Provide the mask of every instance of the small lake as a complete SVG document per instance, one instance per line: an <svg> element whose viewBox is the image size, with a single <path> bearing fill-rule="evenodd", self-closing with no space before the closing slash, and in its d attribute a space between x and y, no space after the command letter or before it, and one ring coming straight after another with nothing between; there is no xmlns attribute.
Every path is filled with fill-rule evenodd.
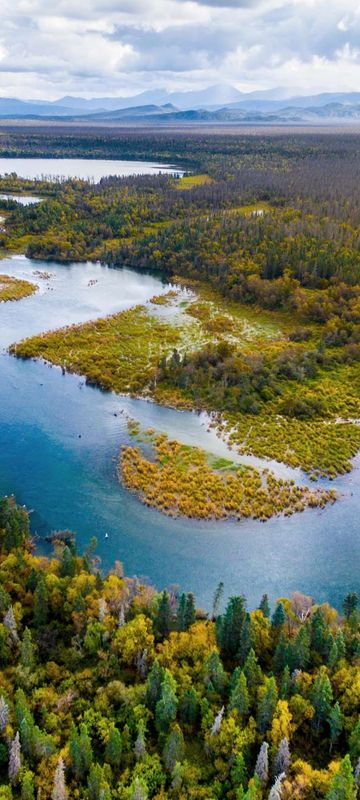
<svg viewBox="0 0 360 800"><path fill-rule="evenodd" d="M16 158L0 158L0 175L15 173L20 177L31 179L64 180L70 178L78 178L98 182L101 178L109 176L129 176L145 174L154 175L161 173L176 174L182 175L183 171L173 166L139 161L76 159Z"/></svg>
<svg viewBox="0 0 360 800"><path fill-rule="evenodd" d="M59 369L38 362L17 360L5 352L9 344L26 336L62 325L92 319L144 302L168 288L157 277L125 269L113 269L97 264L63 265L30 261L22 256L2 260L0 272L34 280L39 284L39 293L19 302L0 305L0 494L15 493L19 501L32 509L32 528L42 536L55 529L70 528L76 532L80 549L96 534L103 568L109 568L117 558L124 562L126 573L149 577L159 588L175 584L195 592L199 603L209 608L218 582L224 580L226 595L243 592L254 607L265 590L272 598L300 590L339 606L345 592L359 588L360 526L360 459L351 474L333 483L342 495L338 503L322 511L308 511L290 518L275 518L264 524L257 522L196 522L185 519L171 519L145 507L118 483L116 465L121 445L130 441L127 426L127 415L190 444L197 444L220 454L225 454L225 445L212 433L207 433L207 417L164 408L145 401L121 397L87 386L80 376L63 375ZM34 274L38 269L51 274L50 280L41 279ZM39 546L46 552L45 542Z"/></svg>
<svg viewBox="0 0 360 800"><path fill-rule="evenodd" d="M28 195L6 194L0 194L0 200L10 200L15 202L20 205L27 206L36 204L41 202L41 198L36 197Z"/></svg>

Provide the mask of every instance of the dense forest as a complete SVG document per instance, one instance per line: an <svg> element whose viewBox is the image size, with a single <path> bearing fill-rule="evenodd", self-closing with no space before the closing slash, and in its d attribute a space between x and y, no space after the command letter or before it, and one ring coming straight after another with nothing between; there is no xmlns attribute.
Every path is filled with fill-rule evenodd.
<svg viewBox="0 0 360 800"><path fill-rule="evenodd" d="M266 593L255 610L248 610L241 592L224 603L223 584L216 589L211 614L198 609L192 593L178 594L172 589L159 592L141 579L124 577L120 561L106 576L101 571L93 540L82 557L77 553L74 537L67 531L54 534L52 556L34 555L26 510L9 497L0 500L0 796L2 800L63 800L77 798L81 800L167 800L356 800L360 792L360 612L356 593L345 596L342 614L296 591L290 599L280 597L271 610Z"/></svg>

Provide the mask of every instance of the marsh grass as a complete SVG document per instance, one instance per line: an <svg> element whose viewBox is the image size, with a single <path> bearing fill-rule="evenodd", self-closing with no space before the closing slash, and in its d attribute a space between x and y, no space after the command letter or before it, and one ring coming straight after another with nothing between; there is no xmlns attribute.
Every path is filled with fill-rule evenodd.
<svg viewBox="0 0 360 800"><path fill-rule="evenodd" d="M9 276L0 274L0 302L15 301L31 295L36 292L38 288L36 284Z"/></svg>
<svg viewBox="0 0 360 800"><path fill-rule="evenodd" d="M147 459L138 446L123 447L120 457L119 474L125 486L136 494L143 503L171 516L184 516L196 519L240 519L251 518L265 521L275 515L283 514L287 516L302 511L307 507L320 508L335 500L335 492L297 486L294 482L279 479L266 469L261 473L256 469L220 458L215 458L201 449L170 440L164 433L153 437L154 458Z"/></svg>

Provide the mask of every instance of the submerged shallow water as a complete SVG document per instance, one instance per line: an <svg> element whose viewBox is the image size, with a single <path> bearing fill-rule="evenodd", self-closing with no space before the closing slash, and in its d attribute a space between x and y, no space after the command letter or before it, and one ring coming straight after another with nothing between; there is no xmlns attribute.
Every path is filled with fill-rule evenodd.
<svg viewBox="0 0 360 800"><path fill-rule="evenodd" d="M121 397L87 386L80 376L67 375L40 362L16 360L5 352L9 344L31 334L115 312L143 302L167 288L157 277L134 271L113 269L97 264L76 264L68 266L30 261L23 256L1 261L1 272L39 282L39 293L19 302L0 304L0 494L15 492L19 502L32 509L32 528L42 536L54 529L69 528L76 531L80 549L96 534L103 568L111 566L116 558L122 560L127 574L147 575L159 588L175 584L195 592L199 603L209 608L218 581L224 580L226 595L243 592L248 598L250 607L256 605L265 590L272 598L300 590L339 606L345 592L359 588L360 528L360 459L356 460L353 473L333 483L342 495L338 503L322 511L310 510L289 518L275 518L266 523L196 522L184 519L171 519L145 507L118 483L116 465L121 445L129 442L126 415L190 444L200 445L224 456L226 449L213 432L208 434L206 416L164 408L145 401ZM38 270L53 274L49 280L41 280L32 273Z"/></svg>

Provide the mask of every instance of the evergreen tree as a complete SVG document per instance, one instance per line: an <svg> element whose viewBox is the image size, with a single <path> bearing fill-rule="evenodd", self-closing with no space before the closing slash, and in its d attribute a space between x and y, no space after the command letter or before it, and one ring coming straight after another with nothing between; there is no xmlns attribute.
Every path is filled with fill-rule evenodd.
<svg viewBox="0 0 360 800"><path fill-rule="evenodd" d="M349 755L346 755L342 761L338 772L333 779L329 790L326 796L326 800L356 800L356 787Z"/></svg>
<svg viewBox="0 0 360 800"><path fill-rule="evenodd" d="M186 594L182 592L178 605L177 612L176 627L178 631L186 631L185 619L186 599Z"/></svg>
<svg viewBox="0 0 360 800"><path fill-rule="evenodd" d="M328 720L330 729L330 753L332 748L336 742L339 737L343 727L341 710L338 701L332 708L330 712Z"/></svg>
<svg viewBox="0 0 360 800"><path fill-rule="evenodd" d="M312 617L311 622L311 648L316 651L321 658L325 657L327 642L327 627L322 608L317 608Z"/></svg>
<svg viewBox="0 0 360 800"><path fill-rule="evenodd" d="M41 576L38 581L37 586L34 593L34 623L35 627L40 627L44 626L47 622L48 616L48 594L45 583L44 578Z"/></svg>
<svg viewBox="0 0 360 800"><path fill-rule="evenodd" d="M136 777L133 784L132 789L131 796L131 800L148 800L148 793L147 788L145 782L138 777Z"/></svg>
<svg viewBox="0 0 360 800"><path fill-rule="evenodd" d="M70 746L69 748L73 771L77 779L81 781L85 778L91 767L93 759L91 742L86 725L82 723L78 733L74 727L70 739Z"/></svg>
<svg viewBox="0 0 360 800"><path fill-rule="evenodd" d="M289 645L289 641L283 632L281 632L276 646L274 657L274 669L277 674L281 673L284 669L289 663L290 659Z"/></svg>
<svg viewBox="0 0 360 800"><path fill-rule="evenodd" d="M251 618L249 613L246 613L243 623L240 635L239 649L238 654L239 660L241 665L245 665L244 664L252 646L251 627Z"/></svg>
<svg viewBox="0 0 360 800"><path fill-rule="evenodd" d="M21 779L21 800L35 800L35 794L33 774L31 771L27 770L23 775Z"/></svg>
<svg viewBox="0 0 360 800"><path fill-rule="evenodd" d="M346 619L348 620L353 612L357 609L358 605L358 594L355 592L349 592L345 597L343 603L343 608Z"/></svg>
<svg viewBox="0 0 360 800"><path fill-rule="evenodd" d="M166 590L162 592L158 611L156 619L156 624L157 630L160 636L164 638L168 635L171 629L171 624L172 616L169 595Z"/></svg>
<svg viewBox="0 0 360 800"><path fill-rule="evenodd" d="M294 669L298 669L305 670L310 662L310 635L307 626L302 625L299 630L295 639L292 650L292 665Z"/></svg>
<svg viewBox="0 0 360 800"><path fill-rule="evenodd" d="M345 658L346 656L346 646L344 638L343 631L340 629L338 629L335 640L337 649L338 659L340 660Z"/></svg>
<svg viewBox="0 0 360 800"><path fill-rule="evenodd" d="M57 764L54 777L54 782L52 794L52 800L67 800L68 794L66 787L65 780L65 771L64 762L61 756Z"/></svg>
<svg viewBox="0 0 360 800"><path fill-rule="evenodd" d="M160 698L161 694L161 688L165 673L164 668L160 666L158 661L156 658L148 675L146 685L146 697L147 703L151 710L155 711L156 705Z"/></svg>
<svg viewBox="0 0 360 800"><path fill-rule="evenodd" d="M259 607L263 614L266 618L270 618L270 608L268 595L265 593L262 597Z"/></svg>
<svg viewBox="0 0 360 800"><path fill-rule="evenodd" d="M224 590L224 583L220 582L215 592L213 601L212 614L212 619L215 620L219 614L221 603L222 598Z"/></svg>
<svg viewBox="0 0 360 800"><path fill-rule="evenodd" d="M88 792L89 800L111 800L111 795L110 788L104 776L104 771L99 764L91 764L88 780Z"/></svg>
<svg viewBox="0 0 360 800"><path fill-rule="evenodd" d="M268 751L269 747L268 742L264 741L261 746L259 753L257 757L255 768L255 774L259 780L262 786L266 785L268 781L269 774Z"/></svg>
<svg viewBox="0 0 360 800"><path fill-rule="evenodd" d="M261 733L265 733L265 732L271 723L278 699L278 693L275 678L271 677L267 681L265 690L259 702L257 720L258 728Z"/></svg>
<svg viewBox="0 0 360 800"><path fill-rule="evenodd" d="M207 686L212 685L215 691L221 694L224 690L226 682L226 674L219 655L217 651L213 650L208 657L205 664L205 685Z"/></svg>
<svg viewBox="0 0 360 800"><path fill-rule="evenodd" d="M169 671L166 668L161 688L160 698L156 705L155 715L156 725L157 729L161 732L167 732L172 722L174 722L176 718L177 705L176 686L176 681Z"/></svg>
<svg viewBox="0 0 360 800"><path fill-rule="evenodd" d="M336 642L332 636L329 637L328 645L329 653L327 661L327 663L330 669L334 669L335 666L339 658L338 654L338 650Z"/></svg>
<svg viewBox="0 0 360 800"><path fill-rule="evenodd" d="M187 725L190 727L194 727L197 722L199 714L199 705L196 691L194 687L189 687L191 688L186 690L182 698L180 705L180 718L183 724Z"/></svg>
<svg viewBox="0 0 360 800"><path fill-rule="evenodd" d="M249 695L247 687L247 683L246 678L244 672L240 672L240 674L236 685L232 691L230 696L229 709L232 710L236 710L240 716L246 716L249 710Z"/></svg>
<svg viewBox="0 0 360 800"><path fill-rule="evenodd" d="M291 685L291 679L290 670L287 664L284 669L283 674L281 679L280 692L280 699L286 699L289 697Z"/></svg>
<svg viewBox="0 0 360 800"><path fill-rule="evenodd" d="M194 595L189 591L186 598L186 602L184 618L185 629L188 630L191 625L195 622L196 618L196 609Z"/></svg>
<svg viewBox="0 0 360 800"><path fill-rule="evenodd" d="M233 786L236 791L240 789L245 790L247 783L247 773L245 761L244 757L242 753L238 753L235 757L234 763L231 770L231 778Z"/></svg>
<svg viewBox="0 0 360 800"><path fill-rule="evenodd" d="M21 662L22 666L29 669L33 668L35 660L34 653L34 647L32 639L31 631L27 628L25 628L21 645Z"/></svg>
<svg viewBox="0 0 360 800"><path fill-rule="evenodd" d="M244 665L243 671L247 681L247 685L250 692L254 692L257 686L261 683L262 677L262 673L253 647L250 651L248 656Z"/></svg>
<svg viewBox="0 0 360 800"><path fill-rule="evenodd" d="M120 731L114 726L110 732L109 739L106 746L105 755L106 760L112 767L117 768L120 766L122 753L122 741Z"/></svg>
<svg viewBox="0 0 360 800"><path fill-rule="evenodd" d="M74 577L76 570L76 562L73 554L70 549L68 545L65 545L62 551L61 558L60 573L62 577Z"/></svg>
<svg viewBox="0 0 360 800"><path fill-rule="evenodd" d="M324 667L321 667L315 679L311 695L311 701L315 711L313 722L315 728L318 734L319 733L321 726L328 718L330 714L332 702L332 691L331 684L327 675Z"/></svg>
<svg viewBox="0 0 360 800"><path fill-rule="evenodd" d="M284 608L282 602L278 602L271 620L272 627L276 629L281 628L285 624L286 620L286 616Z"/></svg>
<svg viewBox="0 0 360 800"><path fill-rule="evenodd" d="M8 775L10 784L14 786L18 783L21 766L21 748L19 732L17 732L14 738L11 743L10 747L9 756Z"/></svg>
<svg viewBox="0 0 360 800"><path fill-rule="evenodd" d="M224 615L218 617L217 624L217 631L218 641L224 658L231 660L235 659L239 651L241 633L246 614L245 607L245 598L242 596L234 596L229 599Z"/></svg>
<svg viewBox="0 0 360 800"><path fill-rule="evenodd" d="M287 774L289 770L291 758L288 739L285 736L281 741L278 748L274 761L274 767L273 772L275 777L281 774Z"/></svg>
<svg viewBox="0 0 360 800"><path fill-rule="evenodd" d="M360 719L353 729L350 735L349 740L349 749L350 755L353 760L357 760L360 756Z"/></svg>
<svg viewBox="0 0 360 800"><path fill-rule="evenodd" d="M184 757L185 749L184 738L181 730L179 726L176 724L167 737L165 743L163 754L164 764L168 772L172 772L177 762L181 762Z"/></svg>

